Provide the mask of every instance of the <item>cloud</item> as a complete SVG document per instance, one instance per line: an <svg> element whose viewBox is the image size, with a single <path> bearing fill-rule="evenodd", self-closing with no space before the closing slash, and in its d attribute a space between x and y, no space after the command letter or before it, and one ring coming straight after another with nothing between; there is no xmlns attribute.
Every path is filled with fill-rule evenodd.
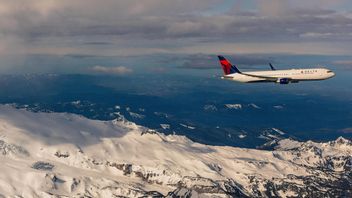
<svg viewBox="0 0 352 198"><path fill-rule="evenodd" d="M17 54L21 55L36 54L67 55L73 54L105 56L125 56L153 54L212 54L225 53L229 54L238 53L266 53L345 54L352 53L351 43L352 39L352 2L345 0L330 1L326 0L298 1L284 0L254 0L250 2L238 0L234 4L226 0L142 0L106 0L102 2L97 0L35 0L0 0L0 61L4 60L2 56ZM213 60L202 57L202 59L185 61L183 67L188 68L213 68ZM267 64L265 60L255 60L252 56L249 61L242 57L235 57L240 64Z"/></svg>
<svg viewBox="0 0 352 198"><path fill-rule="evenodd" d="M110 45L113 43L105 42L94 41L92 42L86 42L83 44L88 45Z"/></svg>
<svg viewBox="0 0 352 198"><path fill-rule="evenodd" d="M348 70L352 69L352 60L334 60L336 61L332 61L332 64L340 67L344 69L348 69Z"/></svg>
<svg viewBox="0 0 352 198"><path fill-rule="evenodd" d="M305 14L310 13L321 12L321 10L332 9L336 9L341 8L341 6L345 7L345 9L347 5L350 5L347 0L333 0L335 1L327 0L312 0L308 1L304 0L253 0L256 4L257 8L261 15L266 16L273 16L278 17L287 16L287 14L293 14L298 11L299 12L303 10L306 10Z"/></svg>
<svg viewBox="0 0 352 198"><path fill-rule="evenodd" d="M352 66L352 60L336 60L338 61L333 61L333 64L345 66Z"/></svg>
<svg viewBox="0 0 352 198"><path fill-rule="evenodd" d="M98 65L91 68L91 70L95 72L107 74L117 75L121 75L128 74L133 72L133 70L124 66L110 67L102 66Z"/></svg>
<svg viewBox="0 0 352 198"><path fill-rule="evenodd" d="M37 41L44 37L60 37L66 39L73 37L79 37L83 38L98 36L117 36L132 40L133 38L146 39L202 38L226 40L245 40L250 41L299 39L301 34L303 39L308 39L315 35L326 35L323 39L331 39L337 33L350 39L351 27L345 25L352 23L352 19L345 14L333 10L315 9L313 5L318 5L317 1L313 4L307 4L302 1L301 5L308 5L308 8L301 8L289 9L295 6L283 0L265 1L256 0L258 9L253 11L253 15L248 16L241 11L234 13L223 13L216 15L203 15L212 7L216 6L220 2L215 0L196 0L192 1L182 0L176 1L154 0L146 0L141 3L137 0L123 1L106 0L102 3L95 0L78 0L73 2L66 0L59 1L45 0L39 0L34 3L30 1L16 0L10 1L0 0L1 4L0 11L0 30L3 35L15 35L29 41ZM108 41L84 41L94 43L104 43Z"/></svg>
<svg viewBox="0 0 352 198"><path fill-rule="evenodd" d="M352 128L345 128L340 130L343 132L344 133L352 133Z"/></svg>

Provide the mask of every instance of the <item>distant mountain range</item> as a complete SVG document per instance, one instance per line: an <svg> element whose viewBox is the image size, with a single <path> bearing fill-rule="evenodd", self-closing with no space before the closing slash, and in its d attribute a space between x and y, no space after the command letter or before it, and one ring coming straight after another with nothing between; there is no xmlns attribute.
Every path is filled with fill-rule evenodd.
<svg viewBox="0 0 352 198"><path fill-rule="evenodd" d="M121 117L111 121L101 121L88 119L82 116L66 113L54 113L32 112L7 105L1 105L0 113L0 197L18 196L23 197L210 197L352 197L352 141L341 137L334 141L323 143L309 142L300 142L290 139L278 139L270 144L273 150L248 149L226 146L210 146L194 142L184 136L174 135L166 135L128 121ZM278 134L285 133L277 129L271 129ZM271 133L265 133L264 137L269 137Z"/></svg>
<svg viewBox="0 0 352 198"><path fill-rule="evenodd" d="M231 146L249 148L258 148L270 140L288 138L303 141L313 140L323 142L334 140L341 136L348 138L352 138L350 131L352 121L350 116L352 109L351 91L345 91L342 96L334 93L346 87L334 85L334 88L323 89L325 82L298 84L290 86L278 86L270 84L257 84L245 85L222 81L217 77L205 74L201 76L184 75L168 72L161 75L151 74L137 74L124 76L35 74L31 75L0 75L0 104L11 104L19 108L23 108L36 112L66 112L84 116L90 119L106 121L116 119L122 116L135 123L158 131L165 134L172 134L183 135L194 141L208 145L221 146ZM284 135L277 133L273 128L285 131Z"/></svg>

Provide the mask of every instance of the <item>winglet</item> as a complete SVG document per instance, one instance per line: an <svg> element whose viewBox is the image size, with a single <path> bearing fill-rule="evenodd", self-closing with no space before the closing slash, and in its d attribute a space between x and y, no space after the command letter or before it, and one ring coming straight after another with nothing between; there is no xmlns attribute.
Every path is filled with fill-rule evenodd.
<svg viewBox="0 0 352 198"><path fill-rule="evenodd" d="M271 68L271 70L276 70L270 62L269 64Z"/></svg>

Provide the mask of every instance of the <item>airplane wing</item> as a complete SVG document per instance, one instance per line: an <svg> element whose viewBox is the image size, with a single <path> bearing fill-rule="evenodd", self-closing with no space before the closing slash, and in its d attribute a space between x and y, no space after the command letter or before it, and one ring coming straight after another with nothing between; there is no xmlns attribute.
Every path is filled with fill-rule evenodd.
<svg viewBox="0 0 352 198"><path fill-rule="evenodd" d="M277 81L277 80L281 78L276 77L272 77L257 75L245 73L240 73L243 75L254 77L261 78L263 78L267 80Z"/></svg>
<svg viewBox="0 0 352 198"><path fill-rule="evenodd" d="M264 76L251 74L246 73L242 73L240 74L245 75L258 78L262 78L267 81L278 82L276 83L285 84L289 84L287 83L294 81L290 78L287 78L273 77Z"/></svg>

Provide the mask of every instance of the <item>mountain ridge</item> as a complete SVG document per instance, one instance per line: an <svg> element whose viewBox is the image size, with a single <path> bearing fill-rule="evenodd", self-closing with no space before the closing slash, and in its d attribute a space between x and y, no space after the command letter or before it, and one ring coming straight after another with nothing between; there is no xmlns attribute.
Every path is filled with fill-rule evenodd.
<svg viewBox="0 0 352 198"><path fill-rule="evenodd" d="M326 143L300 142L288 139L279 140L273 151L239 148L227 146L209 146L194 142L184 136L172 135L165 135L128 121L123 118L111 121L91 120L77 115L65 113L36 113L14 108L8 105L0 105L0 155L2 172L0 176L0 192L3 196L46 197L64 196L109 197L164 197L280 197L300 197L304 196L347 197L352 195L352 140L341 138Z"/></svg>

